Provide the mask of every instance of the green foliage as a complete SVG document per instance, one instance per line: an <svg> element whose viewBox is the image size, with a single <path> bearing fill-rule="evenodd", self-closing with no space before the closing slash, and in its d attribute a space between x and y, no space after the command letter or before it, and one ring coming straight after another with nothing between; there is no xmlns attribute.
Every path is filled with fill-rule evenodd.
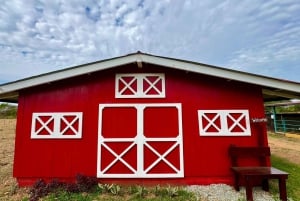
<svg viewBox="0 0 300 201"><path fill-rule="evenodd" d="M283 158L277 157L276 155L272 155L271 161L272 159L272 166L273 166L281 170L285 171L289 173L289 176L287 182L287 189L288 197L292 198L294 200L300 200L300 166L296 164L292 163L287 160ZM278 182L276 181L272 181L270 184L272 194L278 194Z"/></svg>
<svg viewBox="0 0 300 201"><path fill-rule="evenodd" d="M168 195L169 197L173 197L178 196L179 187L178 189L178 187L174 187L168 186L167 189Z"/></svg>
<svg viewBox="0 0 300 201"><path fill-rule="evenodd" d="M292 112L300 112L300 104L296 105L292 105L284 106L278 106L276 107L276 111L277 113Z"/></svg>
<svg viewBox="0 0 300 201"><path fill-rule="evenodd" d="M154 194L157 196L158 196L161 190L161 189L160 185L156 185L158 186L155 186Z"/></svg>
<svg viewBox="0 0 300 201"><path fill-rule="evenodd" d="M296 104L294 105L289 105L281 106L277 106L275 107L276 111L276 113L283 113L296 112L300 112L300 104ZM272 107L265 107L265 111L271 113L273 113L273 111Z"/></svg>
<svg viewBox="0 0 300 201"><path fill-rule="evenodd" d="M68 200L85 201L95 201L99 200L110 201L117 201L121 200L126 201L142 201L146 200L151 201L197 201L196 195L192 193L187 191L182 188L169 186L165 187L156 186L156 187L132 186L121 186L114 184L98 184L94 191L86 192L79 192L73 193L66 191L63 189L59 189L55 192L51 192L48 196L44 197L43 200L48 201L65 200L70 201Z"/></svg>
<svg viewBox="0 0 300 201"><path fill-rule="evenodd" d="M110 194L111 193L114 195L119 195L120 194L121 188L119 185L113 185L110 190Z"/></svg>
<svg viewBox="0 0 300 201"><path fill-rule="evenodd" d="M111 191L112 187L113 189L114 184L103 184L99 183L98 186L101 192L106 193L112 192Z"/></svg>
<svg viewBox="0 0 300 201"><path fill-rule="evenodd" d="M140 198L144 198L147 194L148 193L147 189L143 186L136 186L136 190L132 192L135 192L133 193L136 197Z"/></svg>
<svg viewBox="0 0 300 201"><path fill-rule="evenodd" d="M17 106L15 105L13 105L5 103L0 103L0 117L1 119L16 118L17 112Z"/></svg>
<svg viewBox="0 0 300 201"><path fill-rule="evenodd" d="M80 201L91 201L93 199L94 195L91 195L87 193L70 193L62 190L55 193L50 194L47 198L47 200L54 201L54 200L71 201L75 201L73 200Z"/></svg>

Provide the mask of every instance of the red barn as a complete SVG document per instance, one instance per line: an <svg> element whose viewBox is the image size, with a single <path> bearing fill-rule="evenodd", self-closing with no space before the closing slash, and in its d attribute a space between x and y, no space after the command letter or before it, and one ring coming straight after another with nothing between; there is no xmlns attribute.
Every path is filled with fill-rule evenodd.
<svg viewBox="0 0 300 201"><path fill-rule="evenodd" d="M195 184L226 183L230 184L233 180L230 170L230 162L227 151L230 144L258 146L268 145L266 127L264 121L264 101L300 97L300 83L290 82L193 62L151 55L138 52L133 54L69 68L0 85L0 101L18 102L18 109L13 176L17 178L19 185L29 185L41 178L48 180L55 178L72 181L77 174L98 177L100 181L121 182Z"/></svg>

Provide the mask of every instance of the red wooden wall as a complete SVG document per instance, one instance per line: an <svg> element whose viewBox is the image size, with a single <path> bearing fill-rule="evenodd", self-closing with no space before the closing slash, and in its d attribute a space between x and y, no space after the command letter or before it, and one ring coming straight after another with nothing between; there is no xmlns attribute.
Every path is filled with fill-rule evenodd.
<svg viewBox="0 0 300 201"><path fill-rule="evenodd" d="M160 183L199 184L222 183L232 183L232 176L230 170L230 162L227 150L230 144L247 145L267 145L267 137L264 125L251 123L251 136L211 136L200 136L197 110L210 110L249 109L249 118L264 118L264 109L261 88L257 86L224 79L197 74L146 64L140 69L133 64L112 69L68 79L20 91L15 150L14 175L21 186L31 184L39 178L49 179L54 178L69 180L74 178L76 174L82 174L90 176L96 176L97 160L98 118L99 104L112 103L182 103L184 165L184 178L172 179L107 179L103 181L123 182ZM83 112L83 127L81 139L30 139L32 112ZM115 73L165 73L166 98L115 99Z"/></svg>

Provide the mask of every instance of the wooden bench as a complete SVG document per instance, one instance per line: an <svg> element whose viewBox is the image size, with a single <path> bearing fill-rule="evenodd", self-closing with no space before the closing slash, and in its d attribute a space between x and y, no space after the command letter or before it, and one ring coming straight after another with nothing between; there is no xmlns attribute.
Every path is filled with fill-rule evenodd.
<svg viewBox="0 0 300 201"><path fill-rule="evenodd" d="M229 149L229 154L231 158L232 167L231 168L234 174L234 186L237 191L239 191L239 187L243 181L246 189L246 193L247 201L253 201L253 195L252 190L253 186L259 185L262 186L263 190L268 191L269 187L268 179L277 179L279 183L280 199L283 201L287 201L286 184L286 180L288 177L288 173L280 170L273 167L268 166L267 162L271 155L269 147L239 147L232 144ZM239 163L240 160L245 159L251 159L256 158L259 165L245 166L241 166Z"/></svg>

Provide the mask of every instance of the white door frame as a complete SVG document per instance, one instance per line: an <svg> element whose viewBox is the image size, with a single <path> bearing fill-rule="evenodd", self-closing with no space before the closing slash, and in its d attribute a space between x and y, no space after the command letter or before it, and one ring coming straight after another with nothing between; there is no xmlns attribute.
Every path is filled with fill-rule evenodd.
<svg viewBox="0 0 300 201"><path fill-rule="evenodd" d="M183 149L182 126L182 114L181 103L150 103L148 104L99 104L99 113L98 136L97 166L97 177L100 178L177 178L184 177ZM137 135L132 138L105 138L102 134L103 110L106 108L135 108L137 113ZM144 135L144 110L151 107L162 108L176 108L177 112L178 126L178 135L175 137L149 138ZM136 169L133 167L122 158L127 152L131 150L134 146L137 146L137 165ZM125 150L121 154L116 154L105 142L131 142ZM105 167L101 167L101 147L107 149L115 158L110 164ZM111 174L107 172L115 163L119 161L125 165L132 173L125 173ZM163 153L160 153L147 142L175 142L168 150ZM145 169L144 166L144 146L151 150L157 157L155 161ZM167 164L174 172L170 173L149 173L151 169L162 161ZM175 167L174 164L166 159L167 155L178 147L179 149L179 167Z"/></svg>

